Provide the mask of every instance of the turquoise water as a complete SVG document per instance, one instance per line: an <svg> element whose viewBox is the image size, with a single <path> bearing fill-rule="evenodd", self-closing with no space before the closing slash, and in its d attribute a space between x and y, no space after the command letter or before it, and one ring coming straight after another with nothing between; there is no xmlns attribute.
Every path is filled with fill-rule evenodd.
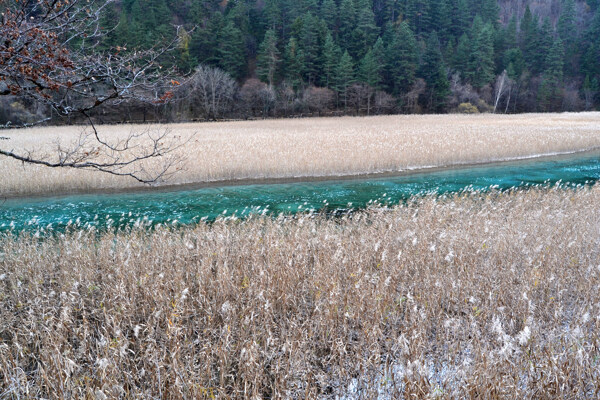
<svg viewBox="0 0 600 400"><path fill-rule="evenodd" d="M343 210L361 208L373 201L386 204L395 204L411 196L434 192L438 194L468 190L486 190L492 187L503 189L535 185L552 185L558 182L567 185L589 185L600 179L600 152L541 160L531 160L472 167L441 170L394 177L314 182L228 186L174 191L125 193L101 195L80 195L45 198L21 199L9 199L0 204L0 231L39 230L43 232L61 230L68 226L96 227L100 229L131 226L138 224L189 224L205 219L211 220L219 216L245 216L251 213L267 213L276 215L308 210Z"/></svg>

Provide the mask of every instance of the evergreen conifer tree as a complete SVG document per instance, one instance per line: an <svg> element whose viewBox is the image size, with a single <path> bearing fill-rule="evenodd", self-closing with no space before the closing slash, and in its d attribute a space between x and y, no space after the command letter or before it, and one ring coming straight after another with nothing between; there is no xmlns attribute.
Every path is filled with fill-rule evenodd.
<svg viewBox="0 0 600 400"><path fill-rule="evenodd" d="M126 13L123 11L121 11L119 21L117 26L115 29L114 41L111 45L133 45L133 43L130 43L131 38L130 35L130 28Z"/></svg>
<svg viewBox="0 0 600 400"><path fill-rule="evenodd" d="M457 0L453 8L452 25L451 30L454 37L459 37L463 34L467 32L471 21L470 15L468 7L467 0Z"/></svg>
<svg viewBox="0 0 600 400"><path fill-rule="evenodd" d="M576 22L575 4L574 0L564 0L560 16L557 25L557 30L560 37L564 44L569 45L575 40L577 31Z"/></svg>
<svg viewBox="0 0 600 400"><path fill-rule="evenodd" d="M219 54L217 50L220 42L219 38L225 23L223 15L219 12L215 12L208 20L206 26L200 26L193 31L190 46L190 53L192 58L199 61L204 64L215 66L220 66Z"/></svg>
<svg viewBox="0 0 600 400"><path fill-rule="evenodd" d="M466 76L475 88L480 88L491 82L494 76L494 58L493 35L493 28L490 23L483 25L482 19L477 15L474 20L470 35L471 42L469 60L467 67Z"/></svg>
<svg viewBox="0 0 600 400"><path fill-rule="evenodd" d="M535 64L537 60L536 57L536 44L538 40L538 20L532 14L528 5L526 8L520 25L521 33L521 47L527 67L531 69Z"/></svg>
<svg viewBox="0 0 600 400"><path fill-rule="evenodd" d="M452 60L452 65L456 71L458 71L462 78L468 78L469 72L469 63L471 51L470 42L469 38L465 32L459 39L454 56Z"/></svg>
<svg viewBox="0 0 600 400"><path fill-rule="evenodd" d="M336 89L340 96L344 104L344 108L347 109L348 95L348 90L351 85L355 82L354 69L354 64L352 58L347 51L345 51L339 61L336 71Z"/></svg>
<svg viewBox="0 0 600 400"><path fill-rule="evenodd" d="M274 83L278 66L280 62L280 53L277 47L278 38L276 33L273 29L269 29L265 34L265 36L259 48L257 59L257 76L263 81L268 83L271 88Z"/></svg>
<svg viewBox="0 0 600 400"><path fill-rule="evenodd" d="M382 66L376 57L372 49L370 49L361 60L359 66L358 80L374 88L379 88L382 77L381 74L382 70Z"/></svg>
<svg viewBox="0 0 600 400"><path fill-rule="evenodd" d="M304 68L304 58L303 53L298 44L297 40L293 37L291 37L286 45L284 54L285 68L285 76L295 89L297 89L302 85Z"/></svg>
<svg viewBox="0 0 600 400"><path fill-rule="evenodd" d="M303 72L308 83L309 84L314 84L318 79L321 69L320 58L321 50L319 40L319 36L320 26L318 18L307 12L303 19L302 29L301 30L299 43L303 52L304 62Z"/></svg>
<svg viewBox="0 0 600 400"><path fill-rule="evenodd" d="M535 63L532 67L531 70L535 72L542 72L547 68L546 61L548 53L553 45L555 41L552 27L549 18L545 18L541 27L538 33L536 40L534 44L534 50L535 58L534 56Z"/></svg>
<svg viewBox="0 0 600 400"><path fill-rule="evenodd" d="M334 41L331 32L327 32L325 38L322 55L321 61L323 66L323 75L322 83L327 87L331 87L335 85L335 75L337 71L337 67L341 56L341 51L338 45Z"/></svg>
<svg viewBox="0 0 600 400"><path fill-rule="evenodd" d="M497 0L481 0L481 16L485 24L486 23L491 23L494 28L497 28L499 25L499 11L500 11Z"/></svg>
<svg viewBox="0 0 600 400"><path fill-rule="evenodd" d="M546 56L545 64L546 68L543 73L543 81L540 89L539 96L540 108L544 111L551 111L556 108L556 103L560 93L560 89L563 77L564 53L563 45L561 40L557 39L553 44Z"/></svg>
<svg viewBox="0 0 600 400"><path fill-rule="evenodd" d="M438 112L443 110L450 92L446 71L440 48L440 44L437 33L434 30L428 37L425 51L422 58L422 62L419 75L423 77L427 85L426 107L431 110Z"/></svg>
<svg viewBox="0 0 600 400"><path fill-rule="evenodd" d="M356 11L352 0L342 0L342 1L339 7L339 25L338 42L342 49L347 50L352 47L353 33L356 26Z"/></svg>
<svg viewBox="0 0 600 400"><path fill-rule="evenodd" d="M354 57L361 58L374 43L378 35L378 28L375 24L374 15L370 7L365 7L358 12L357 25L353 33L353 47L350 49Z"/></svg>
<svg viewBox="0 0 600 400"><path fill-rule="evenodd" d="M334 0L324 0L321 6L320 11L320 18L326 22L327 26L331 32L335 32L337 30L338 10L337 6Z"/></svg>
<svg viewBox="0 0 600 400"><path fill-rule="evenodd" d="M418 57L416 40L412 31L406 21L401 23L387 48L386 55L386 66L388 79L387 80L390 91L396 95L409 91L415 79L415 74L418 64Z"/></svg>
<svg viewBox="0 0 600 400"><path fill-rule="evenodd" d="M220 67L231 75L235 79L239 79L243 77L246 63L245 56L243 34L237 27L235 27L232 21L227 21L220 32L219 39L219 46L217 50Z"/></svg>
<svg viewBox="0 0 600 400"><path fill-rule="evenodd" d="M266 0L265 4L264 13L264 17L266 21L267 29L270 29L278 31L281 29L283 21L281 9L278 0Z"/></svg>

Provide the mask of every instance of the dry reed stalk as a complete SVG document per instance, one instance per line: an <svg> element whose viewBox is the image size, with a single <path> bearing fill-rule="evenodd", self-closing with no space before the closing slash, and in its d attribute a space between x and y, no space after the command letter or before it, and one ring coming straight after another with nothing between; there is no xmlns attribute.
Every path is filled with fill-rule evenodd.
<svg viewBox="0 0 600 400"><path fill-rule="evenodd" d="M188 160L182 170L166 183L175 184L244 179L347 175L466 163L482 162L541 154L576 151L600 146L600 113L573 113L567 114L488 115L469 116L461 115L393 116L332 118L154 125L128 125L100 126L99 131L109 139L121 137L148 129L170 128L175 140L187 143L178 155ZM116 188L131 188L139 185L132 180L78 170L51 169L25 165L6 159L0 159L0 167L4 172L0 177L0 194L7 196ZM64 144L79 137L81 127L49 127L2 132L11 139L1 144L15 150L34 149L51 154L57 138ZM185 141L194 134L192 142Z"/></svg>
<svg viewBox="0 0 600 400"><path fill-rule="evenodd" d="M600 256L600 186L575 190L551 189L420 198L391 210L373 209L339 219L303 216L291 219L256 217L244 221L228 220L176 230L164 228L100 234L92 231L77 231L42 240L27 235L0 239L0 398L253 398L434 398L599 398Z"/></svg>

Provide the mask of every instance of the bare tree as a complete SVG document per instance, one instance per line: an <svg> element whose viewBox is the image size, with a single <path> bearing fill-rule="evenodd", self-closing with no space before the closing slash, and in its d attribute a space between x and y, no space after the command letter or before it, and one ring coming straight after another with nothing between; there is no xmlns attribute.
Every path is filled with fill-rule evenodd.
<svg viewBox="0 0 600 400"><path fill-rule="evenodd" d="M374 92L372 87L364 83L356 83L351 85L349 89L349 103L355 108L357 113L360 114L362 110L366 110L367 115L370 115L371 109L371 100L373 96Z"/></svg>
<svg viewBox="0 0 600 400"><path fill-rule="evenodd" d="M226 72L218 68L200 65L190 79L189 83L189 87L185 88L187 94L191 102L199 106L201 113L206 120L210 119L215 120L227 110L233 100L237 87L235 80Z"/></svg>
<svg viewBox="0 0 600 400"><path fill-rule="evenodd" d="M592 86L588 84L584 84L582 91L584 103L584 109L587 111L593 109L594 103L594 99L597 93L597 89L596 91Z"/></svg>
<svg viewBox="0 0 600 400"><path fill-rule="evenodd" d="M501 100L505 98L506 105L505 112L506 113L508 109L510 103L512 91L515 84L513 80L509 78L506 69L496 78L494 85L494 105L493 112L496 112Z"/></svg>
<svg viewBox="0 0 600 400"><path fill-rule="evenodd" d="M273 87L255 78L249 78L244 84L240 90L239 97L241 101L240 106L242 112L246 117L250 114L253 116L259 116L264 118L268 116L270 111L274 106L276 99L276 94Z"/></svg>
<svg viewBox="0 0 600 400"><path fill-rule="evenodd" d="M276 103L276 111L279 110L279 113L283 113L284 116L288 116L292 112L293 112L297 101L296 94L293 88L293 85L288 81L284 81L279 87L277 91L277 96L278 101Z"/></svg>
<svg viewBox="0 0 600 400"><path fill-rule="evenodd" d="M397 100L391 95L384 91L376 91L373 97L373 107L374 111L378 114L388 114L394 112L396 109L396 104Z"/></svg>
<svg viewBox="0 0 600 400"><path fill-rule="evenodd" d="M173 95L171 89L180 83L171 77L171 73L162 69L159 62L176 44L176 38L162 46L143 51L129 51L122 46L102 53L95 48L104 34L99 25L101 15L114 0L75 0L65 1L43 0L0 0L1 17L0 30L0 95L18 97L38 105L43 105L56 116L69 119L75 116L90 125L68 149L57 145L55 154L44 155L31 151L0 148L0 155L28 163L49 166L97 170L115 175L128 176L144 183L152 183L165 177L174 166L172 159L167 160L177 146L171 139L168 131L153 133L149 130L109 142L95 126L92 118L94 110L106 106L117 106L133 102L157 105L168 102ZM10 121L2 128L17 128L48 122L52 116L47 116L34 122ZM152 170L146 168L146 162L156 159L166 160L163 166Z"/></svg>
<svg viewBox="0 0 600 400"><path fill-rule="evenodd" d="M416 113L420 112L419 102L418 101L419 97L425 93L426 87L426 82L420 78L415 81L410 91L403 96L404 104L404 108L406 112L411 113Z"/></svg>
<svg viewBox="0 0 600 400"><path fill-rule="evenodd" d="M476 106L480 101L480 97L476 90L469 84L462 82L461 77L459 73L454 73L451 78L450 83L451 96L450 97L449 104L451 108L458 109L460 104L469 103Z"/></svg>
<svg viewBox="0 0 600 400"><path fill-rule="evenodd" d="M331 111L330 110L335 100L335 93L331 89L313 86L309 86L308 88L304 90L302 100L303 102L310 112L316 112L319 116L323 112Z"/></svg>
<svg viewBox="0 0 600 400"><path fill-rule="evenodd" d="M585 105L584 99L580 98L580 92L576 82L567 82L564 86L562 100L562 105L561 107L562 111L578 111L584 109Z"/></svg>

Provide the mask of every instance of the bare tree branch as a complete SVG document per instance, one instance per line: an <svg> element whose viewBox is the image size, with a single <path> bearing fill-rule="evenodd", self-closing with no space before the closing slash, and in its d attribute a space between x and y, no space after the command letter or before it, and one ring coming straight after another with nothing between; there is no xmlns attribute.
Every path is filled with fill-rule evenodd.
<svg viewBox="0 0 600 400"><path fill-rule="evenodd" d="M69 1L47 0L0 0L0 80L0 95L18 96L39 105L44 105L61 117L79 116L87 122L92 131L84 131L77 141L68 148L57 144L55 155L42 155L32 151L0 149L0 155L26 163L55 168L73 168L99 171L119 176L127 176L144 183L156 183L176 171L181 161L173 152L184 144L177 143L166 129L154 134L149 130L139 133L132 133L117 141L106 140L98 131L90 112L100 107L135 103L157 105L167 103L173 96L172 90L180 84L171 71L163 69L159 61L177 46L178 36L147 50L132 51L120 46L105 52L96 51L96 45L106 32L100 28L100 17L114 0L73 0ZM50 121L51 117L45 117L33 122L7 123L0 128L23 128ZM160 167L149 168L146 164L160 160Z"/></svg>

